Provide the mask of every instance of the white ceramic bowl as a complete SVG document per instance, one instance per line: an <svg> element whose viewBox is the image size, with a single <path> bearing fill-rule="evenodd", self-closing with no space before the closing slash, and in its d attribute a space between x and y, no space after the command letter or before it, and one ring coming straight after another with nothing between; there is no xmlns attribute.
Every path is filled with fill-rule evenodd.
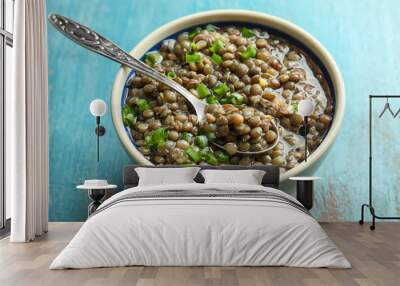
<svg viewBox="0 0 400 286"><path fill-rule="evenodd" d="M257 12L242 10L214 10L195 14L183 17L164 25L149 35L134 47L130 54L137 58L141 58L144 54L161 41L180 31L189 29L196 26L211 23L220 23L225 22L245 24L248 23L268 27L274 29L295 39L304 45L317 57L324 67L332 82L333 89L333 93L335 100L335 110L332 123L329 131L320 145L308 158L308 162L303 162L281 175L281 182L289 178L289 177L296 176L317 163L328 150L333 143L339 131L345 111L345 90L341 74L334 60L327 50L323 47L321 43L308 33L299 27L287 21L277 17ZM121 67L116 76L112 92L111 105L112 117L115 128L124 147L137 163L145 165L152 165L136 148L132 142L123 124L121 117L121 102L124 86L131 69L125 67Z"/></svg>

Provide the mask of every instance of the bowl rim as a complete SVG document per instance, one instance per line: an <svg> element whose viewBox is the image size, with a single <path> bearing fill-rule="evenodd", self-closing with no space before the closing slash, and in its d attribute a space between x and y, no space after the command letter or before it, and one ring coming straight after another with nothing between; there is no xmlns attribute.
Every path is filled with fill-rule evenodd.
<svg viewBox="0 0 400 286"><path fill-rule="evenodd" d="M137 44L130 52L131 55L140 58L146 52L162 40L175 33L193 26L216 22L237 22L257 24L267 26L283 32L301 42L311 50L324 66L331 79L335 98L335 109L331 126L323 141L313 153L308 158L307 162L304 161L293 168L281 174L280 180L284 181L303 172L318 162L321 157L332 145L338 134L343 120L345 108L345 89L343 79L340 71L335 61L331 55L319 41L300 27L282 18L267 14L253 11L237 9L221 9L202 12L189 15L182 17L167 23L155 30ZM144 165L153 165L149 160L145 159L132 143L128 135L122 122L120 102L122 93L126 79L131 69L130 68L121 66L117 73L112 90L111 105L112 120L119 138L124 147L130 156L138 163Z"/></svg>

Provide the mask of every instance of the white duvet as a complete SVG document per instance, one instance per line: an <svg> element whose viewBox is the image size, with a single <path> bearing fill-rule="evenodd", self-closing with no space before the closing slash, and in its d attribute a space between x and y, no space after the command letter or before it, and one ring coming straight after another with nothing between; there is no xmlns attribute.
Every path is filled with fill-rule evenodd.
<svg viewBox="0 0 400 286"><path fill-rule="evenodd" d="M330 239L314 218L290 205L254 198L160 198L126 201L113 204L119 198L133 192L173 190L263 190L287 197L293 201L297 200L277 189L251 185L213 184L194 184L137 187L125 190L107 200L99 207L104 209L88 219L68 245L51 264L50 269L108 267L135 265L156 266L281 266L349 268L350 264L341 252Z"/></svg>

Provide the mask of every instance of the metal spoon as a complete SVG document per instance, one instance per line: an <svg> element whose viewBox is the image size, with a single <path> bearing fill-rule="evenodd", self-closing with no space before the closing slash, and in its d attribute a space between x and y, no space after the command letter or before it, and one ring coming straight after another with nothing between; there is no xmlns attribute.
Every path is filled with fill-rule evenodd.
<svg viewBox="0 0 400 286"><path fill-rule="evenodd" d="M193 95L181 85L155 70L141 61L135 58L104 37L99 34L95 31L66 17L56 14L50 14L48 18L51 24L60 32L65 36L79 45L91 51L106 57L121 64L129 67L155 80L164 84L180 94L193 106L199 121L203 121L205 118L205 111L207 104ZM274 121L272 121L278 135L275 142L267 148L256 152L236 152L239 154L255 155L264 153L274 148L279 141L279 131ZM218 144L212 143L219 148L224 149L224 147Z"/></svg>

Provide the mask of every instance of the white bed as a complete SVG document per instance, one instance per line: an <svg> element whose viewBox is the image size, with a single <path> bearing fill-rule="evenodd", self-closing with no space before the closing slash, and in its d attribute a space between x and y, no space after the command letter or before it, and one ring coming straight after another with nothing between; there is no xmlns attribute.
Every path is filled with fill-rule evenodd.
<svg viewBox="0 0 400 286"><path fill-rule="evenodd" d="M277 266L351 268L350 264L341 252L330 239L314 218L301 208L294 198L277 189L262 186L230 184L191 184L143 186L126 189L103 203L96 214L87 220L73 239L52 263L49 269L109 267L135 265L156 266ZM240 191L241 195L213 196L217 192L231 194ZM176 191L182 193L171 196L156 195ZM190 196L195 192L203 196ZM144 197L145 192L153 196ZM252 193L257 191L257 196Z"/></svg>

